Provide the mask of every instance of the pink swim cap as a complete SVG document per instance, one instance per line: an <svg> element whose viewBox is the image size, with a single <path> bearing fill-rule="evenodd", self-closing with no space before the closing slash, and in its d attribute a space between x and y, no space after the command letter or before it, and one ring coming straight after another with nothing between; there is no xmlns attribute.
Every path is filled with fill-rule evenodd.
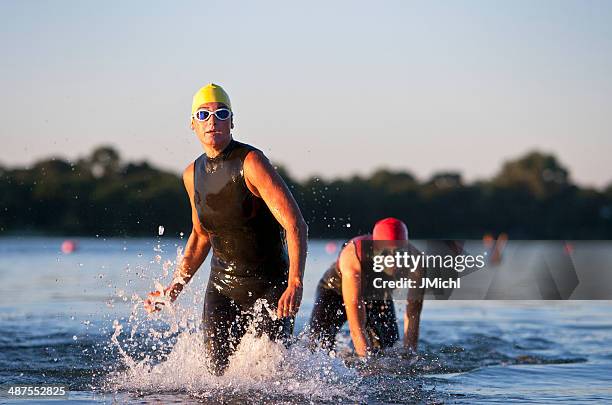
<svg viewBox="0 0 612 405"><path fill-rule="evenodd" d="M374 240L408 240L408 231L406 225L400 220L396 218L389 217L378 221L375 225L373 231L373 236L372 236Z"/></svg>

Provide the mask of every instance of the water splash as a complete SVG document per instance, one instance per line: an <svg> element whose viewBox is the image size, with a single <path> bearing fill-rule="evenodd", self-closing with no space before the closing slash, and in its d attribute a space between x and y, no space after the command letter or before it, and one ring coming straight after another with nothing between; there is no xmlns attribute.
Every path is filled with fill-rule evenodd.
<svg viewBox="0 0 612 405"><path fill-rule="evenodd" d="M99 388L105 392L136 394L140 395L178 393L198 398L225 398L251 400L258 398L262 401L276 398L282 401L360 401L359 386L360 377L357 370L347 367L342 359L331 357L322 352L312 352L307 346L305 336L298 337L290 347L271 341L266 335L257 336L251 326L232 356L228 367L222 376L216 376L208 371L206 349L203 335L200 331L201 317L200 312L205 289L194 292L192 300L183 300L172 303L163 293L169 275L173 282L182 282L178 268L183 256L182 246L177 246L175 257L170 259L161 257L164 253L159 244L153 248L154 260L148 264L153 266L140 274L158 274L150 279L164 304L162 311L149 315L143 311L143 297L135 293L131 296L132 308L129 318L114 319L107 352L120 360L107 375ZM250 312L254 326L266 311L273 319L276 315L264 301L258 300ZM128 293L124 289L116 291L117 296L127 300ZM159 273L155 273L157 266L161 268Z"/></svg>
<svg viewBox="0 0 612 405"><path fill-rule="evenodd" d="M114 392L127 391L142 394L178 392L195 397L224 397L252 399L254 395L264 399L282 398L286 400L351 401L359 401L358 387L360 378L356 370L347 368L343 361L321 352L311 352L301 338L287 349L283 344L271 341L266 335L257 337L252 330L247 333L230 359L230 365L221 377L210 374L206 366L208 361L203 336L192 323L188 322L187 328L178 332L178 336L173 340L173 326L167 331L150 329L146 334L150 342L148 347L140 347L146 351L152 349L153 354L169 351L168 356L148 354L141 360L136 360L129 355L119 338L124 328L118 321L114 326L115 332L111 338L112 343L119 353L126 368L109 375L105 389ZM265 305L259 305L255 311L265 311Z"/></svg>

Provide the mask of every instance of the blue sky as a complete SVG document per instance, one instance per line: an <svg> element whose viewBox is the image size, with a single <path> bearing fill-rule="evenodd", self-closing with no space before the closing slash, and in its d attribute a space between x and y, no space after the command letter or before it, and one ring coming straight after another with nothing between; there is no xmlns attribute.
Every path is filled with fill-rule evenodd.
<svg viewBox="0 0 612 405"><path fill-rule="evenodd" d="M612 182L612 113L612 1L583 1L321 2L165 2L9 1L0 1L0 80L1 136L0 165L25 165L47 155L74 157L85 154L99 144L113 144L127 159L145 159L165 168L179 171L202 152L188 125L191 97L200 86L212 81L224 86L231 97L236 116L235 138L260 147L272 160L284 164L298 179L317 174L328 178L356 173L366 174L379 167L408 170L423 179L440 170L458 170L469 180L492 176L505 161L533 149L554 153L571 171L573 179L583 185L603 186Z"/></svg>

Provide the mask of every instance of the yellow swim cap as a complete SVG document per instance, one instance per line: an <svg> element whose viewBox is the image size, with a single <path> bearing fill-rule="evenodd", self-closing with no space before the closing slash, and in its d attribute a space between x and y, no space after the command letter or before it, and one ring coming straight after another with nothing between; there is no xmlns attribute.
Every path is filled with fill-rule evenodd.
<svg viewBox="0 0 612 405"><path fill-rule="evenodd" d="M210 102L219 102L225 104L231 111L231 105L229 97L222 87L213 83L211 83L199 89L195 94L193 98L192 109L192 115L202 104Z"/></svg>

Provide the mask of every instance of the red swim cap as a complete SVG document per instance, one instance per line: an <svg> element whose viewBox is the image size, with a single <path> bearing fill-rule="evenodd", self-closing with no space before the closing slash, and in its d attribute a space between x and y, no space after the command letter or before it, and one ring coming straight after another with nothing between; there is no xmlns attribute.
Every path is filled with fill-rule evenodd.
<svg viewBox="0 0 612 405"><path fill-rule="evenodd" d="M406 225L401 220L394 218L390 217L378 221L375 225L373 231L373 240L408 240L408 231Z"/></svg>

